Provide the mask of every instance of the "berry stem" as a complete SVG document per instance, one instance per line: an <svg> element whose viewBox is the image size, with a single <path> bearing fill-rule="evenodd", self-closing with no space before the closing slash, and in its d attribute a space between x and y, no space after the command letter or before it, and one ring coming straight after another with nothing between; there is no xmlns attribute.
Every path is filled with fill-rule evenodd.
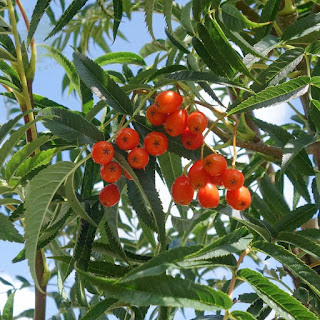
<svg viewBox="0 0 320 320"><path fill-rule="evenodd" d="M232 168L235 169L236 165L237 156L237 152L236 147L237 147L236 143L237 129L239 124L239 120L238 119L235 123L234 127L233 138L233 154L234 152L232 163Z"/></svg>

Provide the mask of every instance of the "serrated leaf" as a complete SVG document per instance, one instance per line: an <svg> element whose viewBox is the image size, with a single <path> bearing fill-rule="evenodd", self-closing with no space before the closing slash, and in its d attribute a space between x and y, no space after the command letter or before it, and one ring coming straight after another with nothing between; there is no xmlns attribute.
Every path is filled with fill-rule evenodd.
<svg viewBox="0 0 320 320"><path fill-rule="evenodd" d="M308 205L301 206L282 217L274 226L275 228L278 232L283 231L289 231L287 232L293 231L297 228L301 227L301 225L310 220L317 211L316 205L312 204L306 204Z"/></svg>
<svg viewBox="0 0 320 320"><path fill-rule="evenodd" d="M283 231L285 232L280 232L277 236L277 241L280 242L284 242L289 243L301 249L314 257L318 260L320 260L320 245L315 241L313 239L303 235L297 232L287 232Z"/></svg>
<svg viewBox="0 0 320 320"><path fill-rule="evenodd" d="M16 291L13 291L9 296L4 306L3 311L2 318L6 320L14 320L13 313L14 303L14 299Z"/></svg>
<svg viewBox="0 0 320 320"><path fill-rule="evenodd" d="M15 69L13 68L8 64L5 61L1 60L0 61L0 70L5 74L9 76L12 82L15 86L19 88L20 91L22 91L22 87L19 76Z"/></svg>
<svg viewBox="0 0 320 320"><path fill-rule="evenodd" d="M196 284L186 279L184 280L178 278L174 278L170 276L160 276L148 277L124 283L116 283L115 281L93 276L80 270L77 271L83 275L83 277L100 288L107 292L109 296L121 299L121 301L138 306L146 306L153 305L173 307L187 307L199 310L212 310L229 309L232 305L231 299L224 293L220 291L216 291L207 286Z"/></svg>
<svg viewBox="0 0 320 320"><path fill-rule="evenodd" d="M266 2L265 3L258 21L261 22L274 21L276 18L278 10L279 12L280 3L281 5L281 0L270 0ZM256 41L260 41L261 39L269 34L272 27L272 23L263 27L259 28L255 30L255 39Z"/></svg>
<svg viewBox="0 0 320 320"><path fill-rule="evenodd" d="M187 54L191 53L189 51L183 42L178 39L177 38L174 34L170 33L171 32L167 29L165 29L165 32L168 38L173 45L182 52Z"/></svg>
<svg viewBox="0 0 320 320"><path fill-rule="evenodd" d="M231 312L232 317L237 320L255 320L256 318L252 316L249 312L236 310L236 311Z"/></svg>
<svg viewBox="0 0 320 320"><path fill-rule="evenodd" d="M302 76L289 81L278 85L273 87L269 87L258 93L250 97L246 100L236 106L231 106L231 110L227 113L230 115L237 113L256 109L260 108L269 107L283 103L287 102L300 96L306 93L309 87L310 78L306 76Z"/></svg>
<svg viewBox="0 0 320 320"><path fill-rule="evenodd" d="M100 316L104 314L110 307L118 301L116 299L108 298L110 299L106 299L99 302L87 311L87 313L80 319L85 320L95 320L100 318Z"/></svg>
<svg viewBox="0 0 320 320"><path fill-rule="evenodd" d="M104 55L97 58L93 61L102 66L110 64L131 64L135 65L144 66L147 64L141 56L131 52L109 52Z"/></svg>
<svg viewBox="0 0 320 320"><path fill-rule="evenodd" d="M36 150L42 145L49 141L51 138L51 136L42 136L28 143L22 148L16 152L8 162L6 166L5 173L6 180L9 181L18 169L21 164Z"/></svg>
<svg viewBox="0 0 320 320"><path fill-rule="evenodd" d="M310 54L318 56L320 56L320 41L316 41L310 44L305 48L305 52L306 54Z"/></svg>
<svg viewBox="0 0 320 320"><path fill-rule="evenodd" d="M245 250L253 238L252 235L247 235L247 230L244 226L231 233L219 238L220 239L215 240L210 244L197 252L186 257L186 259L191 260L202 260L227 255L231 253L236 253Z"/></svg>
<svg viewBox="0 0 320 320"><path fill-rule="evenodd" d="M43 119L44 126L49 129L50 129L53 134L66 140L70 142L76 143L80 145L89 144L99 141L104 140L103 133L98 130L93 124L80 115L68 110L59 108L45 108L38 113L51 119Z"/></svg>
<svg viewBox="0 0 320 320"><path fill-rule="evenodd" d="M181 81L207 81L214 84L230 87L238 88L246 91L250 91L251 90L247 88L239 83L235 81L229 80L226 78L221 77L211 72L191 71L186 71L179 71L167 76L167 78L176 80Z"/></svg>
<svg viewBox="0 0 320 320"><path fill-rule="evenodd" d="M294 23L289 25L282 34L281 39L285 41L298 39L311 33L315 31L319 31L320 29L320 14L318 13L316 14L312 13L298 20Z"/></svg>
<svg viewBox="0 0 320 320"><path fill-rule="evenodd" d="M51 2L51 0L38 0L32 14L30 25L27 38L27 45L28 47L29 43L33 36L35 32L42 17L46 10L49 6Z"/></svg>
<svg viewBox="0 0 320 320"><path fill-rule="evenodd" d="M8 140L6 140L4 144L1 146L0 151L0 167L2 167L4 163L5 160L9 154L17 144L22 137L29 128L34 125L37 121L42 120L45 118L39 117L38 118L29 122L23 126L21 127L13 133L11 135Z"/></svg>
<svg viewBox="0 0 320 320"><path fill-rule="evenodd" d="M145 4L144 6L145 20L148 31L154 41L156 41L153 31L153 12L155 4L157 0L147 0L143 3Z"/></svg>
<svg viewBox="0 0 320 320"><path fill-rule="evenodd" d="M172 12L173 0L163 0L163 12L167 27L171 32L172 29L171 23L172 17Z"/></svg>
<svg viewBox="0 0 320 320"><path fill-rule="evenodd" d="M123 13L123 7L122 0L113 0L114 21L113 24L113 38L115 42L115 40L117 35L118 29L120 25Z"/></svg>
<svg viewBox="0 0 320 320"><path fill-rule="evenodd" d="M165 153L159 156L158 157L158 161L160 165L161 171L168 187L169 191L171 190L171 187L175 179L181 175L182 173L182 167L181 158L175 154L170 152L165 152Z"/></svg>
<svg viewBox="0 0 320 320"><path fill-rule="evenodd" d="M296 319L303 320L315 320L317 319L316 315L312 313L305 307L301 304L294 298L274 284L265 277L259 273L255 271L248 269L243 269L238 272L238 276L248 282L253 288L262 300L278 313L282 317L288 320L292 320Z"/></svg>
<svg viewBox="0 0 320 320"><path fill-rule="evenodd" d="M166 51L166 48L159 42L153 42L155 41L147 43L140 49L139 54L144 58L145 58L154 53L160 51Z"/></svg>
<svg viewBox="0 0 320 320"><path fill-rule="evenodd" d="M273 63L268 66L268 68L262 71L256 79L263 85L255 85L251 88L254 90L258 89L259 91L263 88L269 86L273 86L279 83L283 79L287 77L290 72L292 72L301 61L303 57L303 50L299 48L295 48L297 49L288 50L277 59Z"/></svg>
<svg viewBox="0 0 320 320"><path fill-rule="evenodd" d="M221 15L223 21L227 28L228 28L234 31L238 31L242 29L248 29L261 27L270 24L270 22L258 23L251 21L238 10L234 5L228 3L224 3L221 7L222 14Z"/></svg>
<svg viewBox="0 0 320 320"><path fill-rule="evenodd" d="M118 111L122 113L131 115L133 111L132 105L128 97L125 93L104 71L98 64L91 60L87 57L77 52L73 52L74 63L76 68L79 75L82 80L92 91L99 99L104 100L113 108Z"/></svg>
<svg viewBox="0 0 320 320"><path fill-rule="evenodd" d="M283 174L286 170L289 164L293 161L295 157L299 156L300 153L306 153L305 148L310 145L316 142L317 141L316 137L309 135L302 135L302 136L296 139L289 140L285 146L284 147L281 167L280 174ZM303 158L300 154L300 158L303 162Z"/></svg>
<svg viewBox="0 0 320 320"><path fill-rule="evenodd" d="M181 21L180 19L181 24L188 33L193 36L195 33L194 29L192 24L190 11L192 7L192 1L190 1L186 4L185 4L181 11Z"/></svg>
<svg viewBox="0 0 320 320"><path fill-rule="evenodd" d="M88 0L73 0L73 1L64 12L63 14L56 24L54 28L45 39L46 40L60 31L63 27L67 25L78 12L84 6Z"/></svg>
<svg viewBox="0 0 320 320"><path fill-rule="evenodd" d="M312 269L301 260L297 256L291 252L280 246L272 243L268 243L260 241L252 243L252 248L256 249L272 257L278 261L291 272L294 276L299 278L303 282L307 284L319 297L320 294L320 276Z"/></svg>
<svg viewBox="0 0 320 320"><path fill-rule="evenodd" d="M29 182L26 188L25 205L25 222L26 256L32 277L39 290L40 290L36 275L35 266L35 260L39 235L42 224L53 197L58 189L67 178L76 168L72 162L61 161L45 169L44 169Z"/></svg>
<svg viewBox="0 0 320 320"><path fill-rule="evenodd" d="M25 242L23 238L15 228L12 221L9 220L8 217L0 213L0 226L1 224L0 233L0 240L14 242L21 243Z"/></svg>

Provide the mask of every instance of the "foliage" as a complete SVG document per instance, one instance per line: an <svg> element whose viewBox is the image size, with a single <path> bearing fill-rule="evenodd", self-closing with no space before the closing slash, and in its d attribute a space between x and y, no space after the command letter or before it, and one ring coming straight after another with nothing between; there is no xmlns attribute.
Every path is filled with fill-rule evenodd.
<svg viewBox="0 0 320 320"><path fill-rule="evenodd" d="M0 127L0 207L0 243L7 241L19 243L22 249L12 263L27 259L38 300L47 291L54 299L60 312L51 319L111 319L111 314L120 319L180 319L189 307L198 319L265 319L271 314L273 319L318 319L320 315L320 235L318 219L320 207L320 40L320 5L315 1L257 1L193 0L180 4L172 0L137 1L133 0L73 0L68 5L63 1L36 1L29 26L21 1L1 0L0 5L0 81L3 96L12 102L11 118ZM158 157L152 157L144 170L131 168L126 159L126 152L115 147L114 159L133 179L121 178L117 183L122 201L110 208L105 208L98 202L102 183L98 164L91 159L91 145L100 140L113 141L120 129L129 126L138 131L141 141L151 131L164 131L162 127L153 127L146 117L146 111L160 92L168 89L180 92L184 97L183 105L188 111L201 110L209 117L205 143L201 149L186 150L178 137L169 137L169 151ZM246 186L252 194L252 205L242 212L233 210L226 204L224 188L220 188L221 203L214 209L202 208L196 199L186 206L163 202L163 194L171 189L174 181L195 161L211 153L217 149L227 160L229 166L235 166L244 173ZM45 14L50 18L51 29L43 46L49 56L65 69L62 89L74 93L79 102L76 111L32 92L32 86L36 70L36 45L33 38ZM151 41L142 47L139 54L131 52L110 52L111 44L124 36L121 31L123 21L133 19L134 13L143 16ZM45 319L44 307L26 310L17 317L13 316L15 291L32 285L22 276L19 289L0 277L0 282L8 288L8 298L0 315L0 319L28 318ZM255 109L275 107L293 110L294 115L284 125L274 125L256 117ZM163 14L166 25L162 39L155 39L154 13ZM21 39L16 22L18 18L30 28L26 39ZM65 281L73 270L76 275L70 290L65 287ZM92 43L97 45L105 52L101 57L93 56ZM72 62L63 54L69 44L74 49ZM227 277L220 279L215 271L226 270ZM122 72L113 70L112 64L122 65ZM256 271L244 268L255 261ZM47 258L55 262L50 271L47 265ZM56 289L46 288L48 283L55 283ZM40 121L46 129L36 130ZM57 18L58 6L64 12ZM290 184L293 188L293 197L289 193ZM272 262L261 267L266 260Z"/></svg>

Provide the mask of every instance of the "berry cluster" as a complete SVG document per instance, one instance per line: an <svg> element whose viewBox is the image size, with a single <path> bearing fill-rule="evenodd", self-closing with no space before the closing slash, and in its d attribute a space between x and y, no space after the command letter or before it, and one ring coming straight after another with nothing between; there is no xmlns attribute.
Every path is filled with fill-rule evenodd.
<svg viewBox="0 0 320 320"><path fill-rule="evenodd" d="M146 135L144 142L144 148L137 147L141 139L138 132L130 128L123 128L118 134L115 141L117 145L120 149L128 151L127 160L131 167L135 169L144 169L149 161L149 155L157 156L162 154L167 150L168 144L168 139L162 132L152 132ZM92 146L92 160L101 165L100 173L103 180L111 184L104 187L100 193L99 198L100 201L103 206L110 207L116 204L120 198L120 192L115 182L119 180L122 174L122 168L116 161L112 161L114 154L114 149L111 143L104 141L99 141ZM124 173L127 179L131 180L132 178L125 170Z"/></svg>
<svg viewBox="0 0 320 320"><path fill-rule="evenodd" d="M188 176L184 175L177 178L172 186L171 192L173 200L179 205L187 205L193 200L195 189L198 189L198 199L201 206L205 208L216 208L219 202L219 194L217 186L223 186L227 189L226 196L227 203L234 209L243 210L251 204L251 196L249 190L243 186L244 176L239 170L227 168L227 163L224 157L218 154L210 154L203 159L195 162L189 170ZM183 102L183 98L179 93L172 91L164 91L155 97L155 103L147 109L146 116L150 123L155 126L163 125L167 134L174 137L181 136L181 141L184 147L189 150L194 150L202 146L204 142L203 133L208 124L207 118L203 113L196 111L188 115L186 110L180 108ZM146 135L144 139L144 147L139 147L140 138L138 133L134 129L124 128L117 135L115 141L120 149L128 151L127 161L133 169L144 169L149 161L149 155L156 156L165 153L168 147L168 140L165 134L155 131ZM122 176L122 170L119 164L113 160L114 152L112 144L105 141L95 143L92 149L92 160L102 165L100 171L102 179L110 184L103 188L99 198L102 205L109 207L117 203L121 197L118 187L114 183ZM132 179L127 172L123 172L128 179Z"/></svg>

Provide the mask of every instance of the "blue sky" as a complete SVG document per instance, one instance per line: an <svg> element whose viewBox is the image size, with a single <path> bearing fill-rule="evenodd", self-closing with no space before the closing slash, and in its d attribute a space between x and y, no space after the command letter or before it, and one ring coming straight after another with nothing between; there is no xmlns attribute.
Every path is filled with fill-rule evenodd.
<svg viewBox="0 0 320 320"><path fill-rule="evenodd" d="M61 84L64 73L63 69L54 60L43 56L46 50L39 48L38 64L34 86L34 93L47 97L75 110L80 110L80 102L71 95L68 97L66 93L62 96L61 91ZM142 13L134 13L132 16L132 21L124 20L120 28L130 42L126 42L119 37L113 45L109 39L108 42L113 52L122 51L129 51L138 53L140 48L147 42L152 40L145 26L144 17ZM7 242L0 242L1 259L0 262L0 275L9 280L14 279L16 275L21 275L30 280L29 272L26 261L21 262L13 265L11 261L22 248L22 245L14 244ZM16 314L24 309L33 308L33 291L23 290L17 300L19 301L15 306ZM48 18L44 17L41 22L35 37L37 43L43 43L43 40L51 29ZM154 14L154 31L157 38L164 38L164 31L165 25L162 15ZM23 0L28 16L31 17L32 11L36 1L32 0ZM47 319L57 311L54 305L53 300L48 298ZM287 110L281 113L278 108L277 118L270 119L277 123L283 123ZM91 47L91 58L96 58L104 53L101 49ZM0 284L0 309L3 307L3 296L1 293L8 289ZM66 47L64 54L70 59L72 59L73 48ZM260 117L264 118L268 115L272 114L269 109L259 111ZM5 120L5 114L3 104L0 116L0 121L2 124ZM221 277L226 276L230 277L230 273L221 272L215 275ZM24 30L21 35L25 39L26 31L20 22L20 30ZM253 267L249 259L245 263L246 267ZM191 311L190 317L195 316ZM188 1L179 1L185 3ZM49 290L54 287L49 287Z"/></svg>

